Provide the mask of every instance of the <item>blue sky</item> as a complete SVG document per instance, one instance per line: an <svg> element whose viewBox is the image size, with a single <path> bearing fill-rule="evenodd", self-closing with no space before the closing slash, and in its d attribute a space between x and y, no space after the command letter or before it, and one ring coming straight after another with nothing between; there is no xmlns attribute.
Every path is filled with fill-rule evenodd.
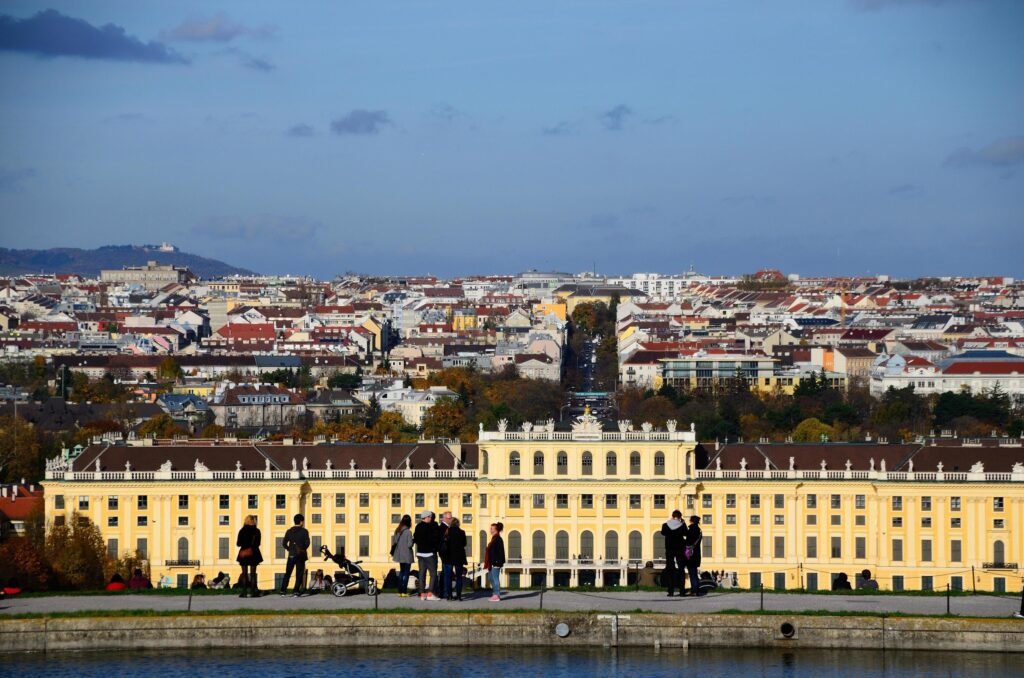
<svg viewBox="0 0 1024 678"><path fill-rule="evenodd" d="M766 266L810 274L1024 274L1024 3L1008 0L888 0L589 2L464 3L460 2L3 2L0 13L0 246L34 248L171 241L183 249L265 272L303 272L325 277L342 272L462 274L544 268L620 273L634 271L742 273Z"/></svg>

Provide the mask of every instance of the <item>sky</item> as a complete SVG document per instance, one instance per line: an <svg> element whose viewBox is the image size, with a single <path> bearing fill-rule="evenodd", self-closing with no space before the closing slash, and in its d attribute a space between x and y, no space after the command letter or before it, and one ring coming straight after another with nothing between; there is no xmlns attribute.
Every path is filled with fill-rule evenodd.
<svg viewBox="0 0 1024 678"><path fill-rule="evenodd" d="M0 246L20 249L170 242L188 251L265 273L304 273L326 278L342 273L466 275L539 269L572 271L740 274L767 267L804 275L1024 275L1024 3L1014 0L752 0L438 2L82 1L38 3L6 0L0 6Z"/></svg>

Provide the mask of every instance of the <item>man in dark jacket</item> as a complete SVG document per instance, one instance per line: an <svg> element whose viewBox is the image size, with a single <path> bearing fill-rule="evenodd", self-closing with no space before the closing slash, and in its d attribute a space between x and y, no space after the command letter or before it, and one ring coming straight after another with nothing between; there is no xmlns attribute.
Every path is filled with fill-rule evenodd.
<svg viewBox="0 0 1024 678"><path fill-rule="evenodd" d="M414 531L413 535L414 551L417 558L419 573L417 581L419 594L422 600L439 600L432 592L437 583L437 554L438 534L437 525L433 522L434 514L429 511L424 511L421 515L421 519ZM426 584L429 574L429 586Z"/></svg>
<svg viewBox="0 0 1024 678"><path fill-rule="evenodd" d="M451 598L452 582L452 563L449 554L449 533L452 517L452 513L448 511L443 513L437 527L438 556L441 563L441 575L438 579L438 584L435 588L435 595L444 600Z"/></svg>
<svg viewBox="0 0 1024 678"><path fill-rule="evenodd" d="M280 595L287 595L288 583L294 568L296 575L293 596L298 598L304 588L305 580L305 565L307 558L307 550L310 545L310 537L308 531L304 526L304 515L296 514L293 519L294 525L285 532L282 545L287 554L286 570L281 586Z"/></svg>
<svg viewBox="0 0 1024 678"><path fill-rule="evenodd" d="M686 544L686 566L689 576L691 588L691 596L703 595L700 587L699 576L699 569L701 562L701 551L702 533L699 525L700 521L700 517L695 515L690 517L690 524L687 531Z"/></svg>
<svg viewBox="0 0 1024 678"><path fill-rule="evenodd" d="M676 588L679 588L679 596L685 596L686 592L685 577L685 559L684 555L688 530L682 519L682 513L678 510L674 510L669 521L663 524L661 532L665 542L666 566L665 575L668 597L672 597Z"/></svg>

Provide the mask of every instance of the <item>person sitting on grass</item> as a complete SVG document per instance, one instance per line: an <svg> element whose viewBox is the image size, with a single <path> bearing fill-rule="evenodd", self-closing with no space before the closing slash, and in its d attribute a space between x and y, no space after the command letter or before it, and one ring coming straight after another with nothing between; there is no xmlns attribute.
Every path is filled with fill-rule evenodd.
<svg viewBox="0 0 1024 678"><path fill-rule="evenodd" d="M4 596L16 596L22 592L22 588L20 586L16 577L11 577L6 586L2 590Z"/></svg>
<svg viewBox="0 0 1024 678"><path fill-rule="evenodd" d="M832 591L852 590L852 587L849 581L847 573L842 572L837 574L832 586Z"/></svg>
<svg viewBox="0 0 1024 678"><path fill-rule="evenodd" d="M152 588L152 585L149 579L145 576L140 568L136 568L133 573L133 575L128 583L128 588L133 590L148 589Z"/></svg>
<svg viewBox="0 0 1024 678"><path fill-rule="evenodd" d="M190 588L194 590L199 589L208 589L205 580L205 575L197 573L194 577L191 584Z"/></svg>
<svg viewBox="0 0 1024 678"><path fill-rule="evenodd" d="M105 590L109 592L126 590L127 586L124 580L119 573L114 573L105 588Z"/></svg>
<svg viewBox="0 0 1024 678"><path fill-rule="evenodd" d="M211 589L226 589L230 588L230 576L220 570L217 576L210 582L209 587Z"/></svg>
<svg viewBox="0 0 1024 678"><path fill-rule="evenodd" d="M871 571L868 569L864 569L861 573L861 579L857 587L862 590L878 590L879 588L878 582L872 578Z"/></svg>

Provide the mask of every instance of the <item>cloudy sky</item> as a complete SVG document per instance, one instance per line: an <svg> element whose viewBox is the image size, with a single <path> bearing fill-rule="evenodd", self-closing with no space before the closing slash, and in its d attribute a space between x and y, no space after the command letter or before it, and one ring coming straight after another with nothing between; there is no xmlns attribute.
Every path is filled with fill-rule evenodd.
<svg viewBox="0 0 1024 678"><path fill-rule="evenodd" d="M7 0L0 6L0 246L34 248L171 241L184 249L264 272L462 274L540 269L674 272L743 273L766 265L797 273L1024 274L1024 3L1014 0L698 0L654 2L227 2L83 1L38 3Z"/></svg>

